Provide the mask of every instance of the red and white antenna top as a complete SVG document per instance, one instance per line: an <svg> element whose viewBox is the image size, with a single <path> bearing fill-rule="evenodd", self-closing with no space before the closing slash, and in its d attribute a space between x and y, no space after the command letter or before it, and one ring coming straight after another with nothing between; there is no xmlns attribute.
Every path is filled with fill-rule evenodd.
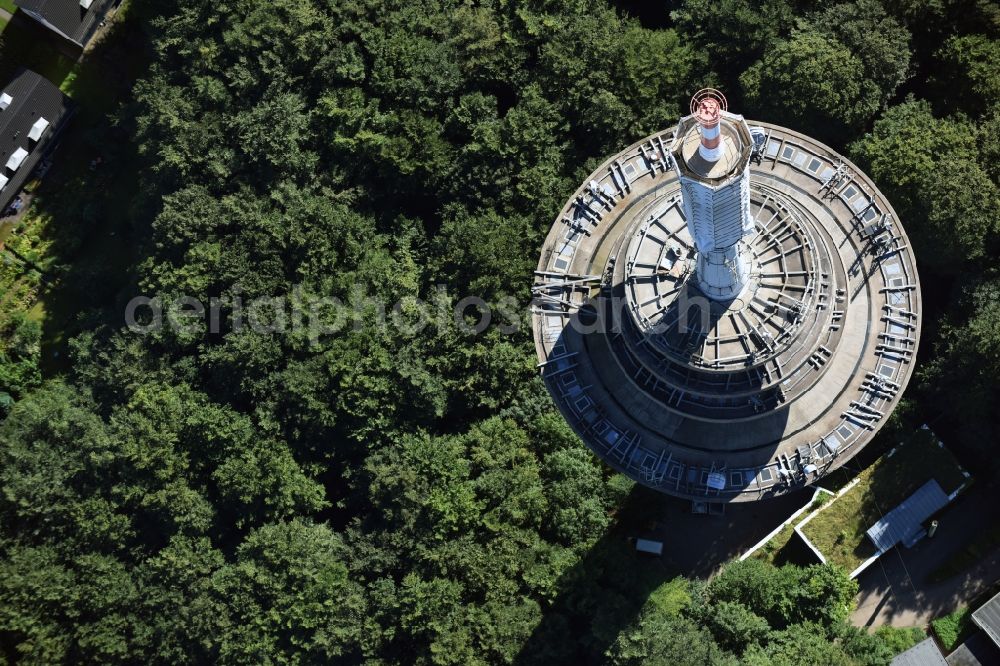
<svg viewBox="0 0 1000 666"><path fill-rule="evenodd" d="M699 91L692 97L690 105L691 113L702 128L701 146L699 148L699 152L702 158L710 162L716 162L721 158L723 151L720 128L722 113L728 111L728 104L724 95L719 91L713 88L706 88Z"/></svg>
<svg viewBox="0 0 1000 666"><path fill-rule="evenodd" d="M703 127L712 127L717 126L721 118L721 112L728 111L728 104L726 98L719 90L712 88L704 88L695 93L690 102L691 113Z"/></svg>

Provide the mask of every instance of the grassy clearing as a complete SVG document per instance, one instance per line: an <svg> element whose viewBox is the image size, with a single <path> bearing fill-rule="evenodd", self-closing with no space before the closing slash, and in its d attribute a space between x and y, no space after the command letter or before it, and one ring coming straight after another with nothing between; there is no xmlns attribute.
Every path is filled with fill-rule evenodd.
<svg viewBox="0 0 1000 666"><path fill-rule="evenodd" d="M939 446L930 431L919 430L890 457L885 456L858 475L859 483L839 498L802 528L803 532L829 561L852 571L876 551L864 532L931 478L936 479L946 493L951 493L965 483L965 478L951 453Z"/></svg>
<svg viewBox="0 0 1000 666"><path fill-rule="evenodd" d="M793 536L794 534L794 526L798 524L798 521L786 525L773 537L751 556L774 564ZM804 516L799 517L804 519Z"/></svg>
<svg viewBox="0 0 1000 666"><path fill-rule="evenodd" d="M829 501L833 496L824 493L817 496L808 507L796 520L787 524L773 537L751 556L768 562L772 564L779 565L787 559L789 542L794 538L794 528L802 522L806 517Z"/></svg>
<svg viewBox="0 0 1000 666"><path fill-rule="evenodd" d="M18 9L12 0L0 0L0 8L12 14Z"/></svg>
<svg viewBox="0 0 1000 666"><path fill-rule="evenodd" d="M52 266L50 253L51 243L43 238L43 234L36 220L29 216L24 216L16 227L7 226L0 235L0 241L4 248L0 253L0 326L1 331L19 315L26 312L32 307Z"/></svg>
<svg viewBox="0 0 1000 666"><path fill-rule="evenodd" d="M895 627L888 625L884 625L875 630L875 635L878 636L883 643L890 647L893 654L899 654L909 649L927 638L927 635L922 628L914 627Z"/></svg>
<svg viewBox="0 0 1000 666"><path fill-rule="evenodd" d="M931 626L938 639L947 652L952 651L971 634L974 626L971 620L972 608L964 606L947 615L932 621Z"/></svg>

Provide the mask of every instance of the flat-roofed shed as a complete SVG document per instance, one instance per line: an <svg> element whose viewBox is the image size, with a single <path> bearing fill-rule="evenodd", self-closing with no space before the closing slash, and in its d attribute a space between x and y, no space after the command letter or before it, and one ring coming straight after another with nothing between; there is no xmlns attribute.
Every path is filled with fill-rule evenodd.
<svg viewBox="0 0 1000 666"><path fill-rule="evenodd" d="M973 622L985 632L998 647L1000 647L1000 592L972 613Z"/></svg>
<svg viewBox="0 0 1000 666"><path fill-rule="evenodd" d="M947 666L947 662L936 645L933 638L928 638L897 656L891 661L891 666Z"/></svg>
<svg viewBox="0 0 1000 666"><path fill-rule="evenodd" d="M918 538L923 529L922 523L948 503L949 499L936 480L931 479L896 507L884 515L877 523L867 530L867 535L879 552L884 552L899 543L909 546Z"/></svg>

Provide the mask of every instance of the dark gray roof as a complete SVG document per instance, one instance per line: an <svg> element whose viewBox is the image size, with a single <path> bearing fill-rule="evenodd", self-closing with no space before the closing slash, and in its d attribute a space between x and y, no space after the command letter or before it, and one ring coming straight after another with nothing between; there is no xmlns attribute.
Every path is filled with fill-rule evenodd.
<svg viewBox="0 0 1000 666"><path fill-rule="evenodd" d="M33 71L21 70L0 92L9 96L12 100L7 108L0 112L0 175L9 179L0 191L0 211L4 208L28 179L42 157L54 144L61 130L73 111L72 102L53 84ZM7 168L8 161L20 148L28 153L21 165L15 171ZM49 123L37 141L30 138L31 129L42 117Z"/></svg>
<svg viewBox="0 0 1000 666"><path fill-rule="evenodd" d="M948 666L946 661L932 638L928 638L906 651L895 657L891 662L891 666Z"/></svg>
<svg viewBox="0 0 1000 666"><path fill-rule="evenodd" d="M931 479L900 504L882 517L877 523L867 530L868 537L880 552L888 549L915 536L922 528L921 523L947 504L949 499L935 479Z"/></svg>
<svg viewBox="0 0 1000 666"><path fill-rule="evenodd" d="M14 0L15 4L28 13L42 19L73 42L84 47L94 33L108 11L114 4L116 0L93 0L89 8L85 9L81 6L80 0Z"/></svg>
<svg viewBox="0 0 1000 666"><path fill-rule="evenodd" d="M950 666L991 666L1000 662L1000 650L984 632L977 631L945 658Z"/></svg>
<svg viewBox="0 0 1000 666"><path fill-rule="evenodd" d="M999 647L1000 645L1000 594L998 594L972 613L972 618L975 624L981 628Z"/></svg>

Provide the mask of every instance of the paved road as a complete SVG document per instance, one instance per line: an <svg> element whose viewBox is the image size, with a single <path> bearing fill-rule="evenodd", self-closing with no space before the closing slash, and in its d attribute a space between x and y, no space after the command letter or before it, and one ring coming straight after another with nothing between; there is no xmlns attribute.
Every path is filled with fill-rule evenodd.
<svg viewBox="0 0 1000 666"><path fill-rule="evenodd" d="M995 526L1000 518L1000 505L996 502L997 484L977 484L958 500L941 516L938 532L933 539L924 539L911 549L898 548L885 554L859 577L860 590L857 609L852 617L853 624L875 628L882 625L924 627L933 619L956 609L1000 579L1000 546L983 558L975 567L941 583L931 584L926 582L927 575L939 567L987 526Z"/></svg>

